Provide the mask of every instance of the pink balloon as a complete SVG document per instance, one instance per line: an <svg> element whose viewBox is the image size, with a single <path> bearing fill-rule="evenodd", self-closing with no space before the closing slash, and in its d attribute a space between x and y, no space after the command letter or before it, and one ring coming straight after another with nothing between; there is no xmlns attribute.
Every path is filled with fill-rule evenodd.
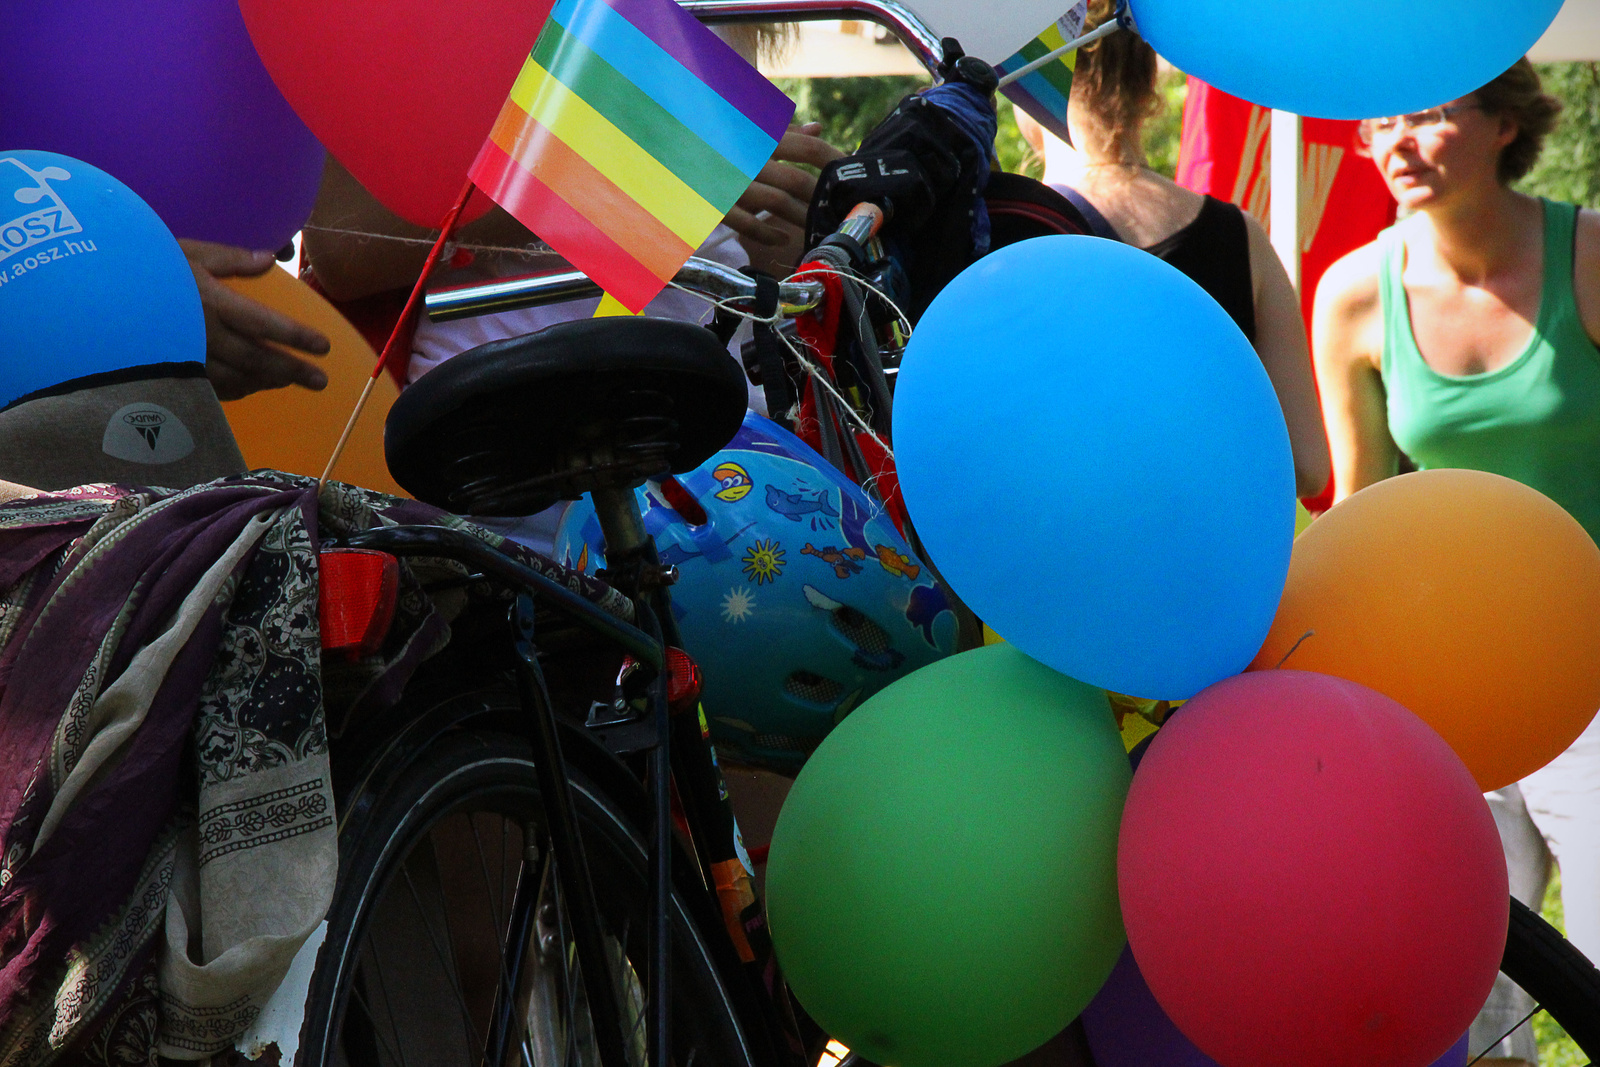
<svg viewBox="0 0 1600 1067"><path fill-rule="evenodd" d="M1313 673L1278 670L1232 677L1201 692L1156 736L1134 779L1122 820L1118 884L1130 945L1151 990L1171 1019L1200 1050L1227 1067L1318 1067L1359 1063L1377 1067L1424 1067L1446 1054L1489 994L1501 958L1508 921L1508 882L1495 823L1469 771L1435 732L1395 701L1353 682Z"/></svg>

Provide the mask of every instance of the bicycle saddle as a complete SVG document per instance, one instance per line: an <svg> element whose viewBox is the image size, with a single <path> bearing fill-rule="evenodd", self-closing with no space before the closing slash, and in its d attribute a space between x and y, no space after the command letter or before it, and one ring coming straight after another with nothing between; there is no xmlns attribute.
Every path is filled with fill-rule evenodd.
<svg viewBox="0 0 1600 1067"><path fill-rule="evenodd" d="M532 334L486 344L453 357L406 389L392 407L385 428L385 456L395 480L418 499L460 514L527 515L602 486L630 488L653 476L690 471L728 443L740 427L748 397L743 372L724 346L706 328L678 321L617 317L560 323Z"/></svg>

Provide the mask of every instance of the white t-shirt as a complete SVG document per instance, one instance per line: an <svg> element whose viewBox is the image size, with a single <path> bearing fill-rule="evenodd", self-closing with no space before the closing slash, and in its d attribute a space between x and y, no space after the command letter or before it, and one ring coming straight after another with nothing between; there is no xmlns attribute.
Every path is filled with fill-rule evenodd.
<svg viewBox="0 0 1600 1067"><path fill-rule="evenodd" d="M599 297L438 323L422 318L416 330L407 378L409 384L453 356L490 342L526 335L558 323L591 318L598 307ZM537 514L520 518L477 520L499 532L542 553L552 554L560 517L567 505L559 504ZM714 310L706 300L668 287L642 313L647 316L699 323L709 323ZM442 285L458 285L514 275L525 270L513 257L483 256L471 266L439 277ZM720 224L694 254L736 268L749 264L748 256L733 230ZM765 415L764 393L747 382L749 407ZM730 343L730 355L737 360L740 346L750 335L749 325L743 325Z"/></svg>

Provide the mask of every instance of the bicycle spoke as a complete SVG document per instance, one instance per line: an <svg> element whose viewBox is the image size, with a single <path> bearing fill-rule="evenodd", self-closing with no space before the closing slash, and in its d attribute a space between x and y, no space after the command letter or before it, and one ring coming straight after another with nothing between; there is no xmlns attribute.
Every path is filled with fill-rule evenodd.
<svg viewBox="0 0 1600 1067"><path fill-rule="evenodd" d="M393 1006L384 976L384 971L376 943L369 943L381 995L384 1001L385 1011L394 1042L394 1047L398 1055L400 1067L407 1067L403 1051L404 1045L396 1028ZM369 1019L373 1017L369 1006L368 1011ZM376 1020L374 1019L374 1026L376 1034Z"/></svg>
<svg viewBox="0 0 1600 1067"><path fill-rule="evenodd" d="M405 1063L403 1049L397 1033L392 1034L394 1042L385 1041L378 1030L372 1006L362 991L356 987L352 987L352 994L373 1024L373 1035L383 1046L383 1051L392 1063L397 1063L404 1067ZM392 1013L390 1013L390 1030L394 1030ZM380 975L379 984L383 984Z"/></svg>
<svg viewBox="0 0 1600 1067"><path fill-rule="evenodd" d="M448 955L435 934L408 867L402 866L401 870L430 942L460 1007L465 1034L472 1048L479 1049L483 1047L482 1042L477 1039L476 1030L453 964L453 953Z"/></svg>
<svg viewBox="0 0 1600 1067"><path fill-rule="evenodd" d="M1469 1061L1466 1067L1472 1067L1485 1057L1489 1052L1497 1047L1508 1038L1518 1029L1527 1023L1542 1010L1542 1005L1536 1004L1532 1010L1499 1037L1489 1044L1487 1048Z"/></svg>
<svg viewBox="0 0 1600 1067"><path fill-rule="evenodd" d="M497 941L502 941L508 930L503 916L495 905L496 899L504 894L497 894L492 884L481 838L479 832L476 818L469 814L466 818L472 832L487 896L489 901L489 910L495 936ZM509 833L509 820L502 818L503 835L499 869L501 873L501 889L503 889L505 862L505 835Z"/></svg>

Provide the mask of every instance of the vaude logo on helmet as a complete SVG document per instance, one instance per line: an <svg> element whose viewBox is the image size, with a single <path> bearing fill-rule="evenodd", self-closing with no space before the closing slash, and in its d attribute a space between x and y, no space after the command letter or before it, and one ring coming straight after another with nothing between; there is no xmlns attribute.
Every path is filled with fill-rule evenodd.
<svg viewBox="0 0 1600 1067"><path fill-rule="evenodd" d="M168 409L150 402L137 402L125 406L114 413L108 421L102 440L102 451L113 457L136 463L157 465L175 462L193 453L195 444L191 433L181 420Z"/></svg>

